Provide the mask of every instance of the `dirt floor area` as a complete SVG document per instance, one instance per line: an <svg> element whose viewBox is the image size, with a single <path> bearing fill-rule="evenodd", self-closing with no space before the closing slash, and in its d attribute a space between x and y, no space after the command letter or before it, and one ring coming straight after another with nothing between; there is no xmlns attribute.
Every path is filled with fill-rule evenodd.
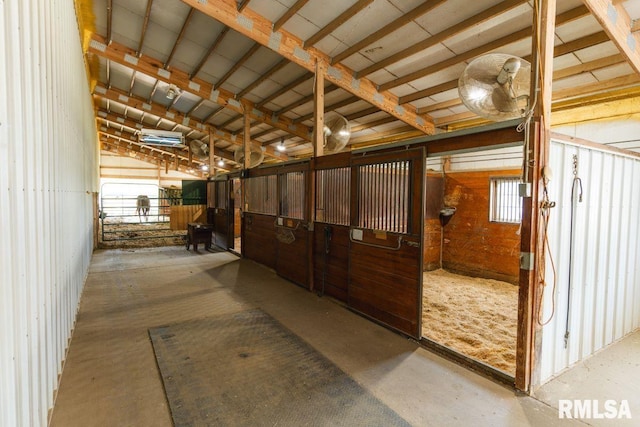
<svg viewBox="0 0 640 427"><path fill-rule="evenodd" d="M423 296L423 321L422 332L424 337L450 348L460 353L499 369L511 375L515 375L515 364L518 287L501 281L457 275L441 269L424 273Z"/></svg>
<svg viewBox="0 0 640 427"><path fill-rule="evenodd" d="M100 220L99 233L99 248L103 249L124 248L136 248L153 247L185 245L186 230L179 230L175 231L169 229L169 222L144 222L140 223L110 222L105 221L104 224Z"/></svg>

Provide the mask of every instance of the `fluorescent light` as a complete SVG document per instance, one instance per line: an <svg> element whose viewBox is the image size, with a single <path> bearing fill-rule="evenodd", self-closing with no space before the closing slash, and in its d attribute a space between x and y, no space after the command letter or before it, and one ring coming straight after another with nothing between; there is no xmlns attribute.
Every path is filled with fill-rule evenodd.
<svg viewBox="0 0 640 427"><path fill-rule="evenodd" d="M142 129L140 136L140 142L149 145L175 146L184 144L184 138L181 132L177 132L154 129Z"/></svg>

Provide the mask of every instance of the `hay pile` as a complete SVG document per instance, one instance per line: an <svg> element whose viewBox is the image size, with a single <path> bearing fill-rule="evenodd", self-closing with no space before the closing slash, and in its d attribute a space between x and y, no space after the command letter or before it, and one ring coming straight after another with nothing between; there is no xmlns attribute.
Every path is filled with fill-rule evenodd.
<svg viewBox="0 0 640 427"><path fill-rule="evenodd" d="M469 277L451 273L441 270L424 273L423 296L423 321L422 330L423 336L467 356L499 369L511 375L515 375L516 336L517 322L518 288L511 284L495 280Z"/></svg>
<svg viewBox="0 0 640 427"><path fill-rule="evenodd" d="M170 223L146 223L106 222L99 221L99 236L98 247L103 249L122 248L137 248L186 245L186 231L173 231L168 229ZM102 230L103 226L106 233L103 241Z"/></svg>

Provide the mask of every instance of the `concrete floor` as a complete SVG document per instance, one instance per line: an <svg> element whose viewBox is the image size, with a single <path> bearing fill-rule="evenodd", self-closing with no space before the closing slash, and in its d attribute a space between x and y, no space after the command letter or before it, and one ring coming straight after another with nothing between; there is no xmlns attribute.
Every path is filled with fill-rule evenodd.
<svg viewBox="0 0 640 427"><path fill-rule="evenodd" d="M148 333L148 328L208 316L260 307L306 341L414 426L545 426L586 425L578 420L558 420L557 397L550 388L540 396L549 403L524 396L427 351L415 343L355 314L326 298L321 298L286 281L267 268L224 252L215 253L186 251L183 246L148 249L97 251L94 255L51 419L53 427L92 426L171 426L172 422Z"/></svg>

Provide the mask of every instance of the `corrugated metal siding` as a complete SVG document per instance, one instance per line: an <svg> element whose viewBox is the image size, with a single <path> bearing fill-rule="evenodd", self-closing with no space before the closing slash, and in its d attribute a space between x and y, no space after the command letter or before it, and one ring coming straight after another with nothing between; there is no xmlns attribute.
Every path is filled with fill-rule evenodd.
<svg viewBox="0 0 640 427"><path fill-rule="evenodd" d="M552 211L548 235L557 272L557 287L555 297L555 313L550 323L543 328L540 367L540 385L559 372L628 334L640 326L640 273L637 268L640 263L640 231L638 220L640 209L640 159L553 141L551 145L550 162L553 173L549 188L550 198L558 204ZM573 155L578 159L578 176L582 179L583 202L574 202L574 220L572 268L569 268L573 166ZM552 269L547 257L546 270L547 289L545 293L543 317L548 319L552 305ZM569 338L566 350L564 343L567 309L569 277L572 289L569 313Z"/></svg>
<svg viewBox="0 0 640 427"><path fill-rule="evenodd" d="M47 410L53 405L53 394L75 318L80 296L88 270L93 244L93 219L92 192L97 191L97 161L98 151L92 107L76 20L73 0L20 0L0 3L0 329L0 426L47 425Z"/></svg>

